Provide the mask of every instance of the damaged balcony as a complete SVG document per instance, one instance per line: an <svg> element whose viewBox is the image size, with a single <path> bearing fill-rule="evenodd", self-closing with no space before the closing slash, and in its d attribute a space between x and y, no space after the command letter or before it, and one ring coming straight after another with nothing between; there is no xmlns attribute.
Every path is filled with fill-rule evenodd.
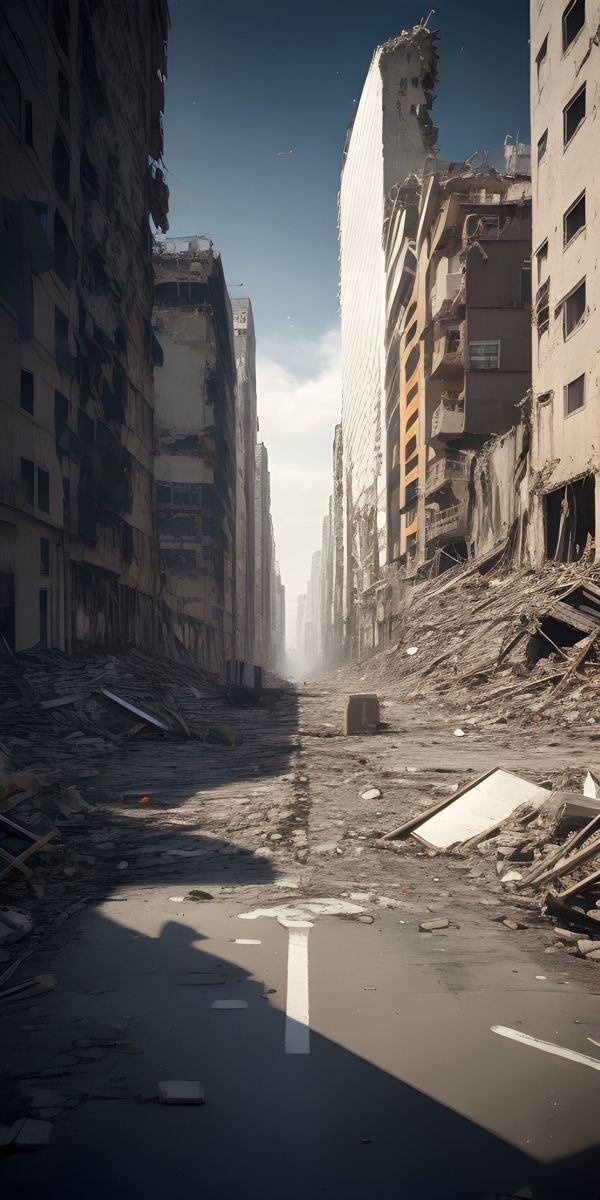
<svg viewBox="0 0 600 1200"><path fill-rule="evenodd" d="M446 380L462 379L465 365L464 352L464 340L461 327L442 328L440 332L436 322L435 345L432 362L431 379Z"/></svg>
<svg viewBox="0 0 600 1200"><path fill-rule="evenodd" d="M435 539L452 539L464 537L466 530L466 507L464 503L457 503L443 509L428 509L426 513L426 540L431 541Z"/></svg>
<svg viewBox="0 0 600 1200"><path fill-rule="evenodd" d="M467 459L462 455L456 455L448 452L427 466L425 494L430 495L443 487L448 483L455 480L465 480L467 472Z"/></svg>
<svg viewBox="0 0 600 1200"><path fill-rule="evenodd" d="M446 390L442 392L440 403L432 414L431 435L431 441L436 439L440 441L457 438L464 433L465 423L465 401L464 392Z"/></svg>

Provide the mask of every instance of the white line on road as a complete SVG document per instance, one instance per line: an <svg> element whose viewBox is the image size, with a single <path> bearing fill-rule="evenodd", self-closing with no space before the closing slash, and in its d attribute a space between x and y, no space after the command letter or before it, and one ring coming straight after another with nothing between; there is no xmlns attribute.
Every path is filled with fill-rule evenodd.
<svg viewBox="0 0 600 1200"><path fill-rule="evenodd" d="M262 945L261 941L257 939L251 939L235 938L235 944L242 945Z"/></svg>
<svg viewBox="0 0 600 1200"><path fill-rule="evenodd" d="M536 1038L516 1030L501 1026L492 1026L491 1031L502 1036L562 1058L568 1059L596 1070L600 1070L600 1060Z"/></svg>
<svg viewBox="0 0 600 1200"><path fill-rule="evenodd" d="M310 1054L309 1005L308 958L308 938L309 928L289 928L285 1041L285 1054Z"/></svg>

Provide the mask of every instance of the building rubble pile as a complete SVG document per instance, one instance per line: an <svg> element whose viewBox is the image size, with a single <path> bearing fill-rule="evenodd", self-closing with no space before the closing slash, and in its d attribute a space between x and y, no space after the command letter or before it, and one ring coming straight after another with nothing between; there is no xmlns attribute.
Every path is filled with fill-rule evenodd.
<svg viewBox="0 0 600 1200"><path fill-rule="evenodd" d="M370 661L384 686L393 680L404 700L431 695L453 714L457 727L491 728L501 724L535 725L548 720L567 729L585 724L595 725L600 683L600 645L594 629L600 634L600 605L595 613L595 591L600 602L600 569L584 559L574 564L548 564L539 572L523 568L507 573L498 565L483 574L476 564L447 573L439 587L425 584L407 596L407 605L398 618L402 639L391 649ZM570 589L578 589L585 584L592 592L582 600L583 611L571 605ZM560 604L560 620L549 612ZM573 599L579 605L581 601L577 590Z"/></svg>

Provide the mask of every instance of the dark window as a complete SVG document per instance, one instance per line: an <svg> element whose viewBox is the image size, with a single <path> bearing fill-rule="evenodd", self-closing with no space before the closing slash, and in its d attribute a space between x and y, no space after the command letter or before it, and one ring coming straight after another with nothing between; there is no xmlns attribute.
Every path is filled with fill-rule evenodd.
<svg viewBox="0 0 600 1200"><path fill-rule="evenodd" d="M563 221L563 227L564 245L568 244L571 240L586 224L585 192L583 192L565 214Z"/></svg>
<svg viewBox="0 0 600 1200"><path fill-rule="evenodd" d="M563 110L564 124L564 144L567 145L573 137L586 116L586 86L585 83L575 96Z"/></svg>
<svg viewBox="0 0 600 1200"><path fill-rule="evenodd" d="M0 55L0 99L11 120L19 132L21 132L21 87L16 76L9 66L4 57Z"/></svg>
<svg viewBox="0 0 600 1200"><path fill-rule="evenodd" d="M415 301L410 306L406 314L406 324L411 320L413 316L416 311L417 306Z"/></svg>
<svg viewBox="0 0 600 1200"><path fill-rule="evenodd" d="M50 576L50 543L48 538L40 538L40 574L44 576Z"/></svg>
<svg viewBox="0 0 600 1200"><path fill-rule="evenodd" d="M417 329L417 322L415 321L411 326L406 335L406 344L412 341L416 333Z"/></svg>
<svg viewBox="0 0 600 1200"><path fill-rule="evenodd" d="M535 309L538 332L538 336L548 330L549 326L549 296L550 280L548 279L539 287L536 296L536 304Z"/></svg>
<svg viewBox="0 0 600 1200"><path fill-rule="evenodd" d="M68 526L70 515L70 482L68 477L63 476L62 480L63 502L63 523Z"/></svg>
<svg viewBox="0 0 600 1200"><path fill-rule="evenodd" d="M417 440L416 436L412 436L407 443L405 449L405 460L409 460L414 454L417 448Z"/></svg>
<svg viewBox="0 0 600 1200"><path fill-rule="evenodd" d="M566 50L576 37L585 24L585 0L572 0L567 6L563 14L563 50Z"/></svg>
<svg viewBox="0 0 600 1200"><path fill-rule="evenodd" d="M59 71L58 80L58 104L60 116L64 119L66 123L70 125L70 92L69 83L62 71Z"/></svg>
<svg viewBox="0 0 600 1200"><path fill-rule="evenodd" d="M473 341L469 343L470 357L470 364L471 370L495 370L499 369L499 355L500 343L497 339L487 341Z"/></svg>
<svg viewBox="0 0 600 1200"><path fill-rule="evenodd" d="M536 253L537 269L537 281L539 285L542 281L543 277L547 268L548 254L548 242L547 238L540 246Z"/></svg>
<svg viewBox="0 0 600 1200"><path fill-rule="evenodd" d="M54 31L58 42L65 55L69 57L70 16L70 9L69 0L54 0L53 9L53 17Z"/></svg>
<svg viewBox="0 0 600 1200"><path fill-rule="evenodd" d="M49 514L50 510L50 482L49 473L42 468L38 468L37 477L37 505L40 510Z"/></svg>
<svg viewBox="0 0 600 1200"><path fill-rule="evenodd" d="M171 484L157 483L156 486L156 499L158 504L171 504L172 497Z"/></svg>
<svg viewBox="0 0 600 1200"><path fill-rule="evenodd" d="M417 409L409 418L406 423L405 429L407 433L418 420L419 414Z"/></svg>
<svg viewBox="0 0 600 1200"><path fill-rule="evenodd" d="M459 328L449 329L446 334L446 353L458 353L460 346L460 334L461 332Z"/></svg>
<svg viewBox="0 0 600 1200"><path fill-rule="evenodd" d="M62 199L68 204L70 193L70 156L60 131L57 129L54 139L52 156L53 178L55 184L58 192Z"/></svg>
<svg viewBox="0 0 600 1200"><path fill-rule="evenodd" d="M39 625L40 629L39 642L41 648L47 648L48 644L48 591L45 589L39 589Z"/></svg>
<svg viewBox="0 0 600 1200"><path fill-rule="evenodd" d="M539 74L539 69L542 63L547 57L548 43L548 39L547 35L544 39L536 56L536 63Z"/></svg>
<svg viewBox="0 0 600 1200"><path fill-rule="evenodd" d="M585 375L581 375L571 382L564 388L565 410L566 416L584 407L585 399Z"/></svg>
<svg viewBox="0 0 600 1200"><path fill-rule="evenodd" d="M54 413L55 439L57 448L68 452L69 446L67 430L69 407L69 399L60 392L56 390L54 394Z"/></svg>
<svg viewBox="0 0 600 1200"><path fill-rule="evenodd" d="M418 394L419 390L419 383L415 383L408 392L406 399L407 406L413 401Z"/></svg>
<svg viewBox="0 0 600 1200"><path fill-rule="evenodd" d="M417 453L413 458L406 462L405 467L405 475L407 476L418 466L419 458Z"/></svg>
<svg viewBox="0 0 600 1200"><path fill-rule="evenodd" d="M420 347L417 343L410 352L406 361L405 368L405 379L408 380L412 375L416 369L419 362L420 354Z"/></svg>
<svg viewBox="0 0 600 1200"><path fill-rule="evenodd" d="M521 304L526 305L531 304L532 295L531 272L531 259L529 258L523 261L520 273L520 288Z"/></svg>
<svg viewBox="0 0 600 1200"><path fill-rule="evenodd" d="M21 483L25 492L25 502L32 507L34 503L34 463L28 459L21 458Z"/></svg>
<svg viewBox="0 0 600 1200"><path fill-rule="evenodd" d="M586 309L586 285L584 280L577 288L573 290L565 300L564 305L564 336L566 337L576 329L583 319Z"/></svg>
<svg viewBox="0 0 600 1200"><path fill-rule="evenodd" d="M545 130L538 141L537 146L537 152L538 164L546 153L548 136L548 130Z"/></svg>
<svg viewBox="0 0 600 1200"><path fill-rule="evenodd" d="M33 414L34 410L34 377L32 373L26 370L21 370L20 395L20 406L28 413Z"/></svg>
<svg viewBox="0 0 600 1200"><path fill-rule="evenodd" d="M34 145L33 136L33 108L31 100L26 100L24 105L25 121L25 129L24 133L25 141L32 149Z"/></svg>

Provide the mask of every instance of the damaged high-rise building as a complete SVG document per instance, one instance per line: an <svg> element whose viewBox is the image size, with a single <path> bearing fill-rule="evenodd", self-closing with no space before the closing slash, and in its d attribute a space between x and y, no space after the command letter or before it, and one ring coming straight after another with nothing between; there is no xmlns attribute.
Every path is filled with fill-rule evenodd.
<svg viewBox="0 0 600 1200"><path fill-rule="evenodd" d="M236 298L231 301L233 317L234 347L237 379L236 426L236 563L235 570L236 602L235 642L237 659L254 662L255 614L255 454L257 442L256 343L252 307L249 298Z"/></svg>
<svg viewBox="0 0 600 1200"><path fill-rule="evenodd" d="M151 333L152 281L149 215L166 230L168 194L160 168L168 16L166 0L133 0L125 6L110 0L44 3L1 1L0 6L0 339L3 365L0 398L4 434L0 451L0 626L7 644L19 650L38 645L64 649L126 641L151 646L157 644L159 572L152 503L153 398Z"/></svg>
<svg viewBox="0 0 600 1200"><path fill-rule="evenodd" d="M380 642L376 587L390 556L387 462L388 458L388 409L386 397L386 284L385 223L395 202L394 189L411 175L421 176L427 160L436 154L437 133L430 116L437 70L436 34L421 25L376 48L344 151L339 199L340 289L342 341L342 421L344 516L344 566L343 599L344 641L347 654L362 653Z"/></svg>
<svg viewBox="0 0 600 1200"><path fill-rule="evenodd" d="M172 613L176 635L198 663L222 675L227 661L236 657L236 404L237 384L232 314L220 256L204 238L168 239L158 245L155 254L155 302L153 322L156 341L156 451L154 463L161 563L165 598Z"/></svg>
<svg viewBox="0 0 600 1200"><path fill-rule="evenodd" d="M531 470L531 506L529 530L532 558L538 565L545 556L561 561L577 560L596 541L600 518L600 178L597 165L600 80L600 0L571 0L560 4L553 0L531 0L531 97L533 164L533 268L534 305Z"/></svg>

